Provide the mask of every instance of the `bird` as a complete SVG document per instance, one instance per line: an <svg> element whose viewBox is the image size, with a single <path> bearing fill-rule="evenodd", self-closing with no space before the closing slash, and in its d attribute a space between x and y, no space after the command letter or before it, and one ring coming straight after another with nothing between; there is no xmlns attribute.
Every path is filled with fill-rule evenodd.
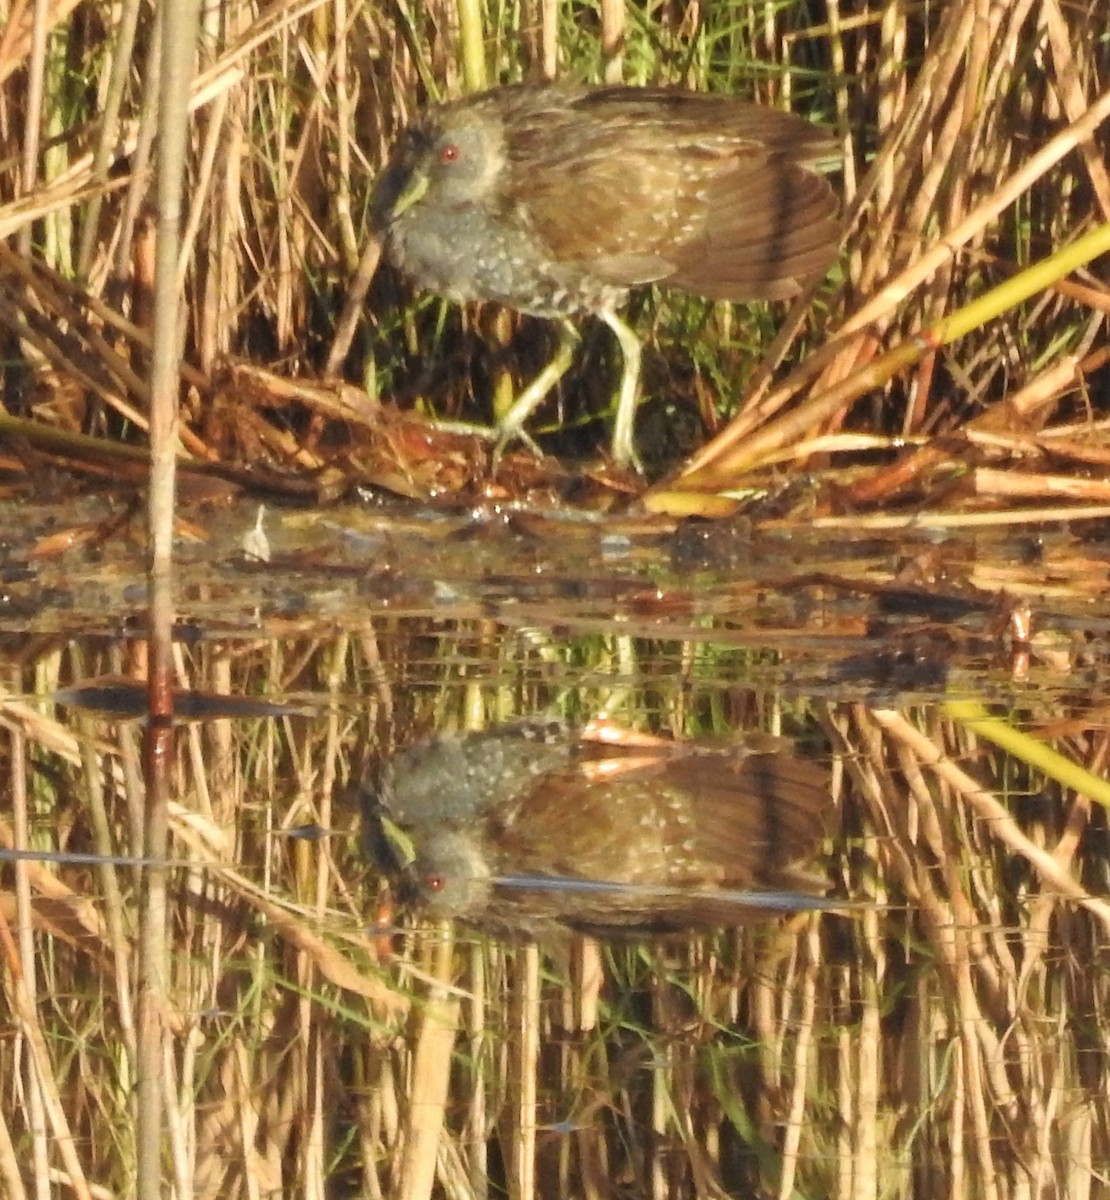
<svg viewBox="0 0 1110 1200"><path fill-rule="evenodd" d="M788 300L832 265L841 235L839 200L825 173L840 160L830 132L799 116L728 96L674 88L516 83L428 109L400 133L370 195L371 227L390 262L419 287L457 302L486 301L561 323L558 352L499 421L496 455L514 438L535 446L524 429L527 420L569 367L578 335L570 318L593 313L614 332L624 361L612 435L612 457L619 466L640 468L632 436L641 360L639 338L617 313L633 288L656 283L714 300Z"/></svg>
<svg viewBox="0 0 1110 1200"><path fill-rule="evenodd" d="M740 741L672 740L626 731L606 720L582 727L534 717L495 725L479 732L442 734L414 743L382 761L362 782L368 846L372 860L394 883L402 906L425 917L453 919L503 935L541 938L567 929L604 936L668 935L739 924L769 914L825 907L822 880L805 866L823 836L830 803L828 772L810 760L792 756L786 740L756 734Z"/></svg>

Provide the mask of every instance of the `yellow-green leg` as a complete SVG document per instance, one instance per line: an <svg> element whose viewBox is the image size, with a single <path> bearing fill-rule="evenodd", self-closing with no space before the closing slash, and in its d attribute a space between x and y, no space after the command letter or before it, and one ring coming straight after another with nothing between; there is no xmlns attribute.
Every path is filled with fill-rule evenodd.
<svg viewBox="0 0 1110 1200"><path fill-rule="evenodd" d="M521 440L539 455L538 447L524 429L524 425L534 411L559 381L571 365L578 340L577 331L568 320L559 321L559 343L555 354L549 363L515 400L507 413L497 423L497 440L494 452L494 463L498 460L508 444L515 439Z"/></svg>
<svg viewBox="0 0 1110 1200"><path fill-rule="evenodd" d="M623 359L623 364L611 445L613 458L617 466L633 468L642 474L643 470L634 446L634 421L638 398L638 389L641 364L641 348L639 340L633 330L611 311L602 311L598 314L619 340Z"/></svg>

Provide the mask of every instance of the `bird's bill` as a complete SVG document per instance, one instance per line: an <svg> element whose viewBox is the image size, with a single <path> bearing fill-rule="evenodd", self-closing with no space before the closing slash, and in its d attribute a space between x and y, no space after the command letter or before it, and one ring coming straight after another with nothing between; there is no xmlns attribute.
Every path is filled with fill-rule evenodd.
<svg viewBox="0 0 1110 1200"><path fill-rule="evenodd" d="M430 185L429 175L423 171L414 171L409 180L392 205L391 216L394 220L412 207L420 202L426 194Z"/></svg>
<svg viewBox="0 0 1110 1200"><path fill-rule="evenodd" d="M395 859L395 864L400 870L404 870L411 866L416 860L416 851L411 837L393 821L380 812L377 817L382 835Z"/></svg>

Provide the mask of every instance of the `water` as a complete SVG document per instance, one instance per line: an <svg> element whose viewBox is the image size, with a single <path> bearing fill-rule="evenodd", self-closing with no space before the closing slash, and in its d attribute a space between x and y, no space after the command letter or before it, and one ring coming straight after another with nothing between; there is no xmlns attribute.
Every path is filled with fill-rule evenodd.
<svg viewBox="0 0 1110 1200"><path fill-rule="evenodd" d="M973 696L1076 762L1104 775L1107 647L1106 545L1077 529L951 537L931 530L859 535L558 517L520 510L426 513L356 506L308 512L247 505L191 509L179 548L177 669L184 715L177 733L172 821L170 1027L176 1094L199 1195L235 1187L244 1170L240 1118L250 1113L250 1169L266 1188L297 1190L315 1162L336 1195L399 1191L429 1154L443 1196L978 1195L1064 1194L1085 1163L1107 1161L1105 983L1107 864L1105 818L1041 771L945 716L945 700ZM390 934L394 913L360 852L359 809L350 784L382 755L429 733L541 714L582 722L602 712L634 728L684 738L770 731L830 766L832 830L816 865L852 910L792 915L683 940L598 943L569 934L540 945L416 921ZM24 864L37 913L35 1003L63 1106L82 1137L87 1169L108 1186L126 1186L110 1130L129 1119L135 934L143 896L142 693L118 688L142 670L143 541L103 499L79 503L3 513L0 612L11 806L27 812L22 845L5 817L0 844L42 857ZM1054 854L1064 879L1048 883L1017 838ZM109 676L113 705L90 707L81 685ZM14 867L2 866L3 898L12 921ZM1032 637L1018 637L1024 605L1032 611ZM0 1053L8 1095L15 1063ZM1066 882L1091 902L1063 898Z"/></svg>

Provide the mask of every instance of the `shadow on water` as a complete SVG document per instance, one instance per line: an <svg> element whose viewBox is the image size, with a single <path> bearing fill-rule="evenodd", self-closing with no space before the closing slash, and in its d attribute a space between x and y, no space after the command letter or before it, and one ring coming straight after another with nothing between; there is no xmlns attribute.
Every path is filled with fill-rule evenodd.
<svg viewBox="0 0 1110 1200"><path fill-rule="evenodd" d="M1105 942L1109 921L1105 813L946 715L946 699L975 696L1097 774L1106 773L1107 546L1073 529L1042 537L942 537L928 530L835 538L810 530L556 519L523 511L431 514L353 508L311 512L183 510L178 571L178 727L172 875L174 1101L195 1152L194 1196L230 1194L280 1177L280 1163L313 1138L338 1195L416 1195L433 1173L442 1196L1070 1195L1068 1179L1108 1160ZM102 1156L104 1185L122 1189L107 1130L128 1114L136 916L143 874L140 739L145 588L142 538L102 501L4 515L1 607L7 795L0 844L24 852L38 953L37 1009L70 1133ZM728 772L740 739L776 738L828 780L805 868L810 884L777 906L792 911L721 928L689 932L645 921L616 937L583 934L608 922L557 919L535 943L507 923L437 924L435 904L405 916L399 884L422 850L411 821L367 863L358 783L428 736L534 718L582 729L600 715L644 738L612 753L573 749L551 769L524 755L529 795L570 787L558 815L531 815L562 871L634 842L615 770L657 796L689 745L711 745ZM527 860L515 885L508 851L492 883L535 893L535 848L515 807L496 833ZM692 805L718 787L712 756L681 777L680 800ZM437 766L432 791L457 798L471 766ZM642 856L624 854L615 880L657 886ZM482 742L477 805L503 785ZM15 920L14 866L0 865L5 919ZM486 809L454 813L452 830L469 834Z"/></svg>

